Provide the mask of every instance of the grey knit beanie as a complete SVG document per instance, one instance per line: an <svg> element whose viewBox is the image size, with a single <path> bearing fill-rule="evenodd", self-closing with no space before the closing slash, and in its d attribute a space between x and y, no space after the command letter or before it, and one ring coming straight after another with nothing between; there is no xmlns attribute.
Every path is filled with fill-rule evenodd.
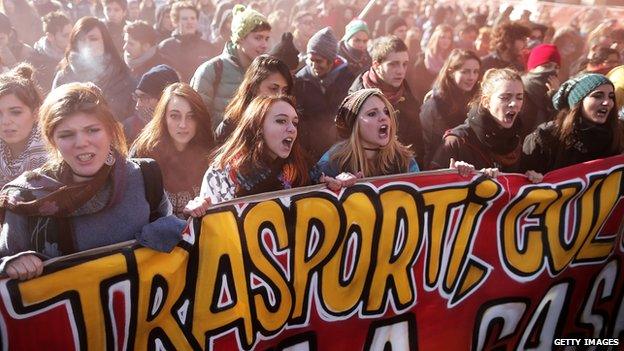
<svg viewBox="0 0 624 351"><path fill-rule="evenodd" d="M307 46L307 54L316 54L321 56L331 61L335 59L338 49L338 42L333 32L330 27L325 27L313 35L309 40Z"/></svg>
<svg viewBox="0 0 624 351"><path fill-rule="evenodd" d="M580 74L571 78L562 84L552 98L553 105L556 110L560 110L564 108L570 108L580 102L581 100L598 87L605 84L609 84L613 86L613 83L605 76L601 74L590 73L588 74Z"/></svg>

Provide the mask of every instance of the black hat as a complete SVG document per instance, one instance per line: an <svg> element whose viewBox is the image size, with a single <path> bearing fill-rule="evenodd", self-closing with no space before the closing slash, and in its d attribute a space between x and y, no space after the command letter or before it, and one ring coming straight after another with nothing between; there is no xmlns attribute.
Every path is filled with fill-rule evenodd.
<svg viewBox="0 0 624 351"><path fill-rule="evenodd" d="M268 54L277 58L284 62L288 66L291 71L295 70L299 65L299 52L296 48L293 42L293 36L291 32L286 32L282 34L281 41L269 50Z"/></svg>
<svg viewBox="0 0 624 351"><path fill-rule="evenodd" d="M178 75L174 69L167 65L161 64L153 67L142 76L138 84L136 89L146 93L156 99L160 99L160 97L165 88L171 84L179 82L180 80Z"/></svg>

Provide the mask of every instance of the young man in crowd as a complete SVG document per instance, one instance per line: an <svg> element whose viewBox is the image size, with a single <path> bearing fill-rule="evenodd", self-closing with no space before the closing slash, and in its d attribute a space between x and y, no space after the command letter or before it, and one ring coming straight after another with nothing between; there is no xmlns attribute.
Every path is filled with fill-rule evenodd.
<svg viewBox="0 0 624 351"><path fill-rule="evenodd" d="M481 58L481 71L484 72L491 68L504 68L508 67L513 68L520 72L525 71L525 66L523 62L523 53L527 46L527 41L531 33L529 28L519 23L510 22L506 22L494 28L492 35L491 47L493 50L490 54Z"/></svg>
<svg viewBox="0 0 624 351"><path fill-rule="evenodd" d="M560 85L560 81L558 77L561 64L561 56L556 46L551 44L540 44L531 50L527 62L527 73L523 74L522 79L525 91L525 97L522 112L522 126L523 136L534 131L539 124L553 119L557 112L554 108L552 102L552 95L556 92Z"/></svg>
<svg viewBox="0 0 624 351"><path fill-rule="evenodd" d="M200 94L210 114L213 128L217 127L222 119L225 108L242 82L245 72L254 59L268 50L268 40L271 33L271 27L265 16L251 8L240 5L236 5L233 10L233 17L231 27L231 38L225 45L222 54L202 64L196 71L191 81L191 86Z"/></svg>
<svg viewBox="0 0 624 351"><path fill-rule="evenodd" d="M158 51L157 42L158 37L156 31L145 21L138 20L127 24L124 30L124 60L130 69L132 77L137 80L146 72L154 66L165 63L165 61Z"/></svg>
<svg viewBox="0 0 624 351"><path fill-rule="evenodd" d="M346 96L354 78L345 59L337 55L337 40L330 28L326 27L312 36L307 45L307 55L306 66L296 74L294 84L294 94L296 98L300 118L299 137L304 148L315 161L336 141L336 132L334 122L334 118L341 102Z"/></svg>
<svg viewBox="0 0 624 351"><path fill-rule="evenodd" d="M467 50L476 51L475 42L479 34L477 27L473 24L463 22L458 26L457 33L457 39L454 46L456 48Z"/></svg>
<svg viewBox="0 0 624 351"><path fill-rule="evenodd" d="M174 28L171 38L166 39L159 44L159 50L164 59L179 73L183 82L188 82L197 68L204 62L216 54L213 45L201 38L202 34L198 30L198 10L192 2L188 1L181 1L173 4L171 12L171 18Z"/></svg>
<svg viewBox="0 0 624 351"><path fill-rule="evenodd" d="M397 135L401 143L412 146L418 158L423 156L423 150L419 115L420 105L413 95L405 78L410 60L406 44L399 38L395 36L386 36L374 40L370 50L372 61L372 67L357 77L349 90L351 92L366 88L379 88L397 112L398 131ZM421 165L422 159L417 159Z"/></svg>
<svg viewBox="0 0 624 351"><path fill-rule="evenodd" d="M33 45L34 51L27 60L36 68L35 75L35 79L45 94L51 89L52 83L57 66L64 56L65 51L69 43L69 38L72 28L71 20L63 13L59 11L55 11L48 14L42 18L43 26L44 36Z"/></svg>
<svg viewBox="0 0 624 351"><path fill-rule="evenodd" d="M123 46L124 42L123 37L123 30L126 24L127 3L126 0L102 0L102 4L104 9L104 22L119 53L123 54Z"/></svg>
<svg viewBox="0 0 624 351"><path fill-rule="evenodd" d="M171 84L179 82L179 78L174 69L169 66L162 64L154 67L142 75L133 96L135 103L135 114L131 117L123 121L124 130L128 144L132 143L144 127L151 119L154 113L155 108L165 88Z"/></svg>
<svg viewBox="0 0 624 351"><path fill-rule="evenodd" d="M396 15L391 15L393 16L388 17L385 23L385 32L387 36L393 35L396 36L402 40L405 41L408 28L406 21L402 18Z"/></svg>

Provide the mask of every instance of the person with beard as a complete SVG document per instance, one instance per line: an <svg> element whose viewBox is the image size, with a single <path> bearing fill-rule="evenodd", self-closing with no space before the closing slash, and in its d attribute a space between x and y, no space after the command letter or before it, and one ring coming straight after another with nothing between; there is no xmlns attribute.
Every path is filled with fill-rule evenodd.
<svg viewBox="0 0 624 351"><path fill-rule="evenodd" d="M536 130L525 138L522 153L522 168L535 170L544 173L571 165L620 154L622 150L622 123L618 119L615 103L614 86L608 78L600 74L589 73L579 75L570 79L562 84L552 99L553 105L558 112L554 121L550 121L540 125Z"/></svg>
<svg viewBox="0 0 624 351"><path fill-rule="evenodd" d="M116 48L119 53L123 55L124 36L123 38L124 28L126 24L127 4L126 0L102 0L102 5L104 9L104 22Z"/></svg>
<svg viewBox="0 0 624 351"><path fill-rule="evenodd" d="M499 171L506 172L517 172L521 169L520 164L522 141L520 134L521 130L521 121L519 117L524 100L524 89L520 75L515 70L509 68L491 69L484 73L480 91L473 101L465 123L446 132L442 144L431 161L430 169L454 168L456 160L471 164L475 169L492 170L489 174L495 174ZM532 182L541 182L542 175L530 170L525 173Z"/></svg>
<svg viewBox="0 0 624 351"><path fill-rule="evenodd" d="M172 67L163 64L152 68L142 76L132 96L135 103L135 114L123 121L125 135L128 143L132 143L145 126L152 118L157 104L165 88L170 85L180 81L178 75Z"/></svg>
<svg viewBox="0 0 624 351"><path fill-rule="evenodd" d="M72 27L70 20L66 15L59 11L55 11L48 14L42 18L45 35L37 41L33 47L34 51L27 60L35 67L35 78L45 95L51 89L55 71L67 48Z"/></svg>
<svg viewBox="0 0 624 351"><path fill-rule="evenodd" d="M173 207L173 214L180 218L184 218L183 210L187 203L199 195L200 187L203 175L209 165L209 155L214 145L214 139L211 127L210 118L201 98L187 83L174 83L166 88L156 106L153 118L141 132L132 146L130 153L132 157L143 157L154 159L160 166L163 176L164 189Z"/></svg>
<svg viewBox="0 0 624 351"><path fill-rule="evenodd" d="M338 45L338 54L347 60L349 69L354 75L357 75L364 71L369 69L372 63L371 58L367 51L367 44L370 36L367 24L361 20L352 20L345 28L345 33Z"/></svg>
<svg viewBox="0 0 624 351"><path fill-rule="evenodd" d="M166 63L165 60L158 51L157 43L157 34L153 28L145 21L136 21L128 23L124 29L124 62L128 65L132 77L138 80L149 70L157 65Z"/></svg>
<svg viewBox="0 0 624 351"><path fill-rule="evenodd" d="M72 82L93 82L101 89L109 104L116 119L122 121L131 115L133 109L132 96L136 83L130 75L129 70L116 49L104 23L94 17L82 17L74 26L70 35L68 47L56 73L52 85L52 89L64 84Z"/></svg>
<svg viewBox="0 0 624 351"><path fill-rule="evenodd" d="M347 94L355 76L349 71L347 61L337 54L337 40L330 27L326 27L315 34L309 41L307 47L308 56L305 67L297 72L295 76L294 94L297 100L297 105L301 118L301 130L300 135L301 143L312 159L317 159L338 140L333 120L340 104Z"/></svg>
<svg viewBox="0 0 624 351"><path fill-rule="evenodd" d="M309 170L306 164L298 138L298 117L293 99L287 96L258 96L252 101L231 137L216 151L211 165L205 173L201 187L200 196L189 202L184 212L194 217L202 216L211 205L245 196L309 185Z"/></svg>
<svg viewBox="0 0 624 351"><path fill-rule="evenodd" d="M179 73L182 81L188 82L197 68L215 54L215 49L212 44L207 41L202 39L202 33L198 31L198 11L191 1L181 1L173 4L171 12L171 19L175 29L170 38L164 40L158 45L158 49L163 58Z"/></svg>
<svg viewBox="0 0 624 351"><path fill-rule="evenodd" d="M525 66L523 62L523 52L527 46L527 41L530 34L530 29L522 24L513 22L506 22L494 28L491 40L491 48L494 50L489 54L481 58L483 71L485 71L491 68L504 68L509 67L521 72L525 71Z"/></svg>
<svg viewBox="0 0 624 351"><path fill-rule="evenodd" d="M213 125L214 130L222 120L225 109L243 80L244 74L255 58L265 53L268 48L268 41L271 31L271 27L265 16L253 9L242 5L236 5L233 10L233 18L231 26L231 39L226 43L222 53L199 66L192 78L190 84L201 96L209 111Z"/></svg>
<svg viewBox="0 0 624 351"><path fill-rule="evenodd" d="M551 44L540 44L531 50L527 63L527 73L523 74L522 78L526 94L526 99L523 105L522 116L522 135L523 137L532 132L539 125L545 122L552 120L556 113L552 106L551 98L554 93L559 88L560 82L558 78L558 72L561 62L561 58L556 46Z"/></svg>
<svg viewBox="0 0 624 351"><path fill-rule="evenodd" d="M375 88L380 89L396 111L398 128L396 132L399 141L406 145L411 145L418 161L422 164L423 150L422 135L419 117L420 104L413 95L411 90L405 78L409 61L409 56L407 47L401 39L395 36L387 36L376 39L371 46L372 67L359 75L354 81L349 90L351 92L366 88Z"/></svg>
<svg viewBox="0 0 624 351"><path fill-rule="evenodd" d="M367 88L350 93L344 100L338 110L335 120L336 127L342 140L330 148L320 159L312 171L312 180L319 183L326 183L330 189L337 190L342 186L346 186L356 178L418 172L419 168L412 151L409 147L404 145L396 138L397 128L397 119L396 112L389 101L380 90Z"/></svg>
<svg viewBox="0 0 624 351"><path fill-rule="evenodd" d="M478 89L478 84L481 73L480 66L480 58L472 51L454 49L445 63L437 77L432 90L426 97L419 114L422 131L424 168L427 169L431 160L443 141L443 136L446 131L463 124L467 117L469 103L474 97Z"/></svg>

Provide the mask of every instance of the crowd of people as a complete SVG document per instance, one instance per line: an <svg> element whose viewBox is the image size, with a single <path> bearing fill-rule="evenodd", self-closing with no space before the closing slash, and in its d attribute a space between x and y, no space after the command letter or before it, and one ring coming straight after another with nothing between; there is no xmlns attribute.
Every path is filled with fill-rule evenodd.
<svg viewBox="0 0 624 351"><path fill-rule="evenodd" d="M541 183L544 173L574 164L622 153L624 142L618 111L624 102L624 29L618 22L580 15L556 30L549 19L526 11L516 20L510 19L513 9L474 5L439 5L434 1L251 0L243 4L229 0L168 1L138 0L0 0L0 186L0 271L12 278L29 279L42 274L44 260L132 239L155 250L168 251L180 240L185 218L202 216L212 205L238 197L320 183L333 190L352 185L358 178L450 168L467 177L477 170L494 177L500 172L524 173L530 182Z"/></svg>

